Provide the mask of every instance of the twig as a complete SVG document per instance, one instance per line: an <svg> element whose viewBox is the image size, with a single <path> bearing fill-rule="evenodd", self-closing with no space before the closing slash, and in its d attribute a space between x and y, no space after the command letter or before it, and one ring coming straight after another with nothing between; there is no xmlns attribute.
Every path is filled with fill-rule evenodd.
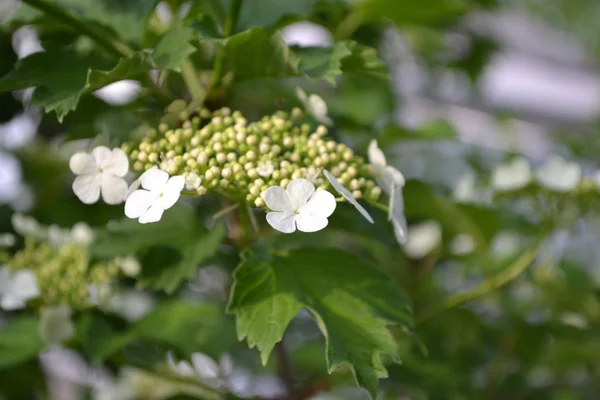
<svg viewBox="0 0 600 400"><path fill-rule="evenodd" d="M181 66L181 70L183 78L188 89L191 95L193 100L202 101L205 96L205 92L199 79L195 68L192 62L187 57Z"/></svg>
<svg viewBox="0 0 600 400"><path fill-rule="evenodd" d="M470 291L453 295L447 298L437 305L425 311L416 318L415 324L418 325L435 316L442 312L459 306L465 303L483 296L489 293L499 289L509 283L521 274L533 262L538 248L533 248L528 250L523 254L508 267L496 275L486 280Z"/></svg>

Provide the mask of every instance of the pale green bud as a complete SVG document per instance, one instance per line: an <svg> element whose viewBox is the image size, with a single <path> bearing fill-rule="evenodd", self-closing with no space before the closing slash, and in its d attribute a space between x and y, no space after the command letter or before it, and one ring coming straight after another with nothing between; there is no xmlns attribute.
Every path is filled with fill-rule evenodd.
<svg viewBox="0 0 600 400"><path fill-rule="evenodd" d="M265 206L265 202L264 201L261 197L257 197L254 202L255 206L261 208Z"/></svg>
<svg viewBox="0 0 600 400"><path fill-rule="evenodd" d="M217 162L217 163L221 164L225 163L227 157L226 156L224 153L221 152L216 154L215 158Z"/></svg>
<svg viewBox="0 0 600 400"><path fill-rule="evenodd" d="M196 160L199 165L206 165L208 161L208 156L205 154L204 153L200 153L197 157Z"/></svg>
<svg viewBox="0 0 600 400"><path fill-rule="evenodd" d="M227 161L231 162L235 162L237 160L237 156L236 153L232 152L229 152L226 157Z"/></svg>

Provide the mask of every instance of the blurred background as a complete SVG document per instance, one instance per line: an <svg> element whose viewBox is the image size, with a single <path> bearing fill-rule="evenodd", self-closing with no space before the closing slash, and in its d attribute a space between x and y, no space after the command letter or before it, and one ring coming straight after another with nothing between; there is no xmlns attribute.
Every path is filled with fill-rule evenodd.
<svg viewBox="0 0 600 400"><path fill-rule="evenodd" d="M281 35L290 46L328 46L341 36L374 46L390 68L392 82L384 85L367 77L343 80L337 88L311 83L308 87L323 97L336 124L335 133L340 140L364 150L370 138L377 136L384 150L409 181L405 194L410 240L401 250L402 267L396 269L389 260L394 251L373 246L370 251L389 264L383 268L402 278L416 308L438 302L444 295L471 289L512 260L532 243L542 241L535 265L508 286L419 325L416 331L428 354L406 338L398 339L407 347L403 365L390 366L391 378L382 382L382 399L600 399L600 227L596 193L553 195L538 187L507 195L497 194L489 179L496 168L519 155L537 169L553 154L580 165L583 176L592 179L600 166L600 76L597 69L600 52L600 2L593 0L426 0L400 10L394 24L347 19L356 1L302 1L297 7L302 21L282 25ZM123 213L105 205L83 206L71 192L66 160L76 151L95 143L120 142L145 119L142 87L137 81L120 81L82 98L78 109L59 123L55 115L29 105L31 90L0 94L0 231L14 232L11 216L16 212L33 215L40 223L69 227L82 220L96 227ZM17 0L1 0L0 5L0 76L8 72L16 61L60 41L84 49L90 44L64 27L25 11ZM52 350L41 356L42 374L50 377L50 399L79 399L93 368L79 355L67 350ZM228 99L233 109L241 108L250 119L294 103L293 84L264 82L236 87ZM242 356L232 375L236 396L247 398L280 398L286 390L271 369L263 370L234 343L228 351ZM323 368L321 337L306 315L299 315L288 336L294 362L301 376L319 375ZM197 278L186 287L185 297L225 301L230 280L228 259L201 267ZM115 300L114 310L127 320L138 320L152 310L155 299L147 292L130 290ZM243 28L274 22L281 16L274 2L249 1L241 16ZM151 19L168 24L175 18L186 18L194 2L159 2ZM351 387L328 391L326 384L317 399L366 398L364 393ZM473 251L478 238L453 227L460 224L473 226L489 250L485 256ZM438 208L428 193L438 194L446 206Z"/></svg>

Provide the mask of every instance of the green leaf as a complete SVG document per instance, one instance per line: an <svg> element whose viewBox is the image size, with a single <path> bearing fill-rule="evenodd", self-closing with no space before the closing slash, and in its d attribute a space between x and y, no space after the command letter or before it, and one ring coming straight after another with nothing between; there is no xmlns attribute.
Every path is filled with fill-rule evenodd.
<svg viewBox="0 0 600 400"><path fill-rule="evenodd" d="M181 23L177 23L163 36L157 44L153 53L153 60L161 67L179 71L181 65L184 61L186 57L195 52L196 48L190 44L191 39L196 35L193 29L182 25Z"/></svg>
<svg viewBox="0 0 600 400"><path fill-rule="evenodd" d="M125 218L115 223L108 229L98 232L95 240L89 251L96 256L108 258L123 255L138 253L142 254L142 271L138 279L140 286L156 290L163 290L170 294L185 280L193 277L201 263L215 254L226 232L223 224L217 224L210 231L202 225L200 219L195 215L192 208L181 204L173 207L166 212L159 222L151 224L141 224L136 220Z"/></svg>
<svg viewBox="0 0 600 400"><path fill-rule="evenodd" d="M239 340L246 338L250 347L258 347L264 365L275 344L282 340L285 329L301 309L306 308L312 313L327 342L327 362L329 372L345 365L350 365L357 383L368 390L371 396L375 397L378 379L387 376L387 372L380 358L382 352L388 354L395 360L399 359L399 349L387 325L397 325L409 331L412 325L412 317L410 305L400 289L387 276L356 256L336 250L317 250L307 249L292 251L284 256L268 254L264 249L254 248L245 252L243 261L234 273L234 283L228 311L236 314Z"/></svg>
<svg viewBox="0 0 600 400"><path fill-rule="evenodd" d="M44 346L44 344L39 334L38 327L38 319L34 317L20 317L8 321L0 332L0 368L5 368L21 363L37 356Z"/></svg>
<svg viewBox="0 0 600 400"><path fill-rule="evenodd" d="M367 0L357 3L357 9L364 15L370 19L388 18L399 25L442 23L460 16L469 9L469 0L423 0L418 2L391 0Z"/></svg>
<svg viewBox="0 0 600 400"><path fill-rule="evenodd" d="M257 26L267 26L272 25L285 18L300 18L308 16L312 12L314 7L318 0L296 0L292 1L270 0L243 0L240 12L238 26L242 28L249 28Z"/></svg>
<svg viewBox="0 0 600 400"><path fill-rule="evenodd" d="M169 301L158 305L153 311L134 326L135 335L140 338L156 340L174 347L181 352L188 354L199 351L207 353L214 356L228 350L235 342L233 323L224 312L220 303L204 302L200 304L193 304L182 301Z"/></svg>
<svg viewBox="0 0 600 400"><path fill-rule="evenodd" d="M118 330L110 320L105 316L99 313L90 312L83 315L78 325L79 334L81 338L83 351L92 363L100 363L109 356L124 347L134 336L130 333L126 333Z"/></svg>
<svg viewBox="0 0 600 400"><path fill-rule="evenodd" d="M115 67L109 70L98 70L90 67L98 62L94 59L81 57L72 52L60 51L48 51L33 54L16 62L13 70L0 79L0 92L36 87L31 100L31 106L43 106L46 112L55 111L60 122L65 115L76 108L81 96L86 93L90 93L104 86L122 79L135 79L152 68L150 54L139 53L127 58L121 58Z"/></svg>
<svg viewBox="0 0 600 400"><path fill-rule="evenodd" d="M341 63L342 59L352 54L346 43L340 42L329 48L323 47L299 47L294 49L295 53L299 55L300 59L298 69L312 79L322 79L334 85L336 77L342 74Z"/></svg>
<svg viewBox="0 0 600 400"><path fill-rule="evenodd" d="M340 42L331 47L288 47L278 32L274 34L263 28L253 28L225 39L215 40L206 40L205 45L210 44L220 47L224 47L225 54L224 65L224 72L232 74L234 82L265 78L285 78L305 76L315 80L322 79L334 85L335 78L345 73L354 74L361 74L386 80L390 78L387 67L378 57L375 49L350 41Z"/></svg>

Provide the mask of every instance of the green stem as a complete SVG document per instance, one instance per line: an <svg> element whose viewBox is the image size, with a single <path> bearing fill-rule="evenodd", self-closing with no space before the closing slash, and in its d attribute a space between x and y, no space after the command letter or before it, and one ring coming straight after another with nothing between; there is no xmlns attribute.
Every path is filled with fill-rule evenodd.
<svg viewBox="0 0 600 400"><path fill-rule="evenodd" d="M363 23L365 19L365 15L359 11L355 11L348 14L341 22L338 26L334 34L336 41L344 40L345 39L349 39L352 35Z"/></svg>
<svg viewBox="0 0 600 400"><path fill-rule="evenodd" d="M211 219L216 220L224 216L237 209L240 205L240 203L235 203L226 207L225 207L216 213L211 217Z"/></svg>
<svg viewBox="0 0 600 400"><path fill-rule="evenodd" d="M205 94L195 68L191 61L187 57L181 66L182 75L188 89L194 101L195 100L200 101L204 98Z"/></svg>
<svg viewBox="0 0 600 400"><path fill-rule="evenodd" d="M235 30L241 6L242 0L232 0L228 11L223 30L223 37L227 37L232 36ZM223 48L218 53L215 60L210 86L211 90L220 84L225 60L225 49Z"/></svg>
<svg viewBox="0 0 600 400"><path fill-rule="evenodd" d="M460 306L465 303L483 296L489 293L499 289L509 283L521 274L533 262L538 248L533 248L528 250L524 253L508 267L496 275L486 280L468 292L455 294L447 298L437 305L425 311L415 319L416 326L420 324L444 311Z"/></svg>
<svg viewBox="0 0 600 400"><path fill-rule="evenodd" d="M125 44L117 40L112 39L104 34L99 32L83 20L79 19L46 0L23 0L23 2L66 24L71 26L94 41L109 53L116 57L127 56L134 54L134 51Z"/></svg>

